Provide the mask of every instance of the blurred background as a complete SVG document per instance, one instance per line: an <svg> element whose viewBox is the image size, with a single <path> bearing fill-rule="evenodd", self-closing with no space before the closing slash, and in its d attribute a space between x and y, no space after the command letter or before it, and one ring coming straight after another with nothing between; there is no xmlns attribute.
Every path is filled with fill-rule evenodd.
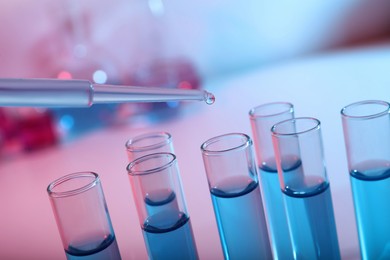
<svg viewBox="0 0 390 260"><path fill-rule="evenodd" d="M101 83L195 89L202 88L202 83L210 79L220 78L254 68L270 66L282 61L326 51L386 40L390 34L390 0L373 0L317 1L305 0L297 2L290 1L249 0L244 3L230 0L225 1L119 0L82 1L74 0L50 1L0 0L0 77L25 78L79 78ZM135 124L139 121L152 123L175 118L179 112L180 103L161 103L157 104L119 105L96 105L89 109L68 109L0 108L0 136L3 158L9 158L21 153L34 151L52 145L73 140L94 129L127 124Z"/></svg>

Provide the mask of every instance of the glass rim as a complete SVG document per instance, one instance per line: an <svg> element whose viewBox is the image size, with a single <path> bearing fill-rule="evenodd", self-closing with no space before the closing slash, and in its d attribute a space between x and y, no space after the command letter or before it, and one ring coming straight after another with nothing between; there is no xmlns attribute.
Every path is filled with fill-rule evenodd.
<svg viewBox="0 0 390 260"><path fill-rule="evenodd" d="M271 127L272 136L278 137L289 136L296 136L312 132L313 130L317 130L320 129L321 124L319 120L315 118L311 117L298 117L296 118L295 118L284 120L275 124ZM314 122L313 126L306 129L300 131L288 132L278 132L276 128L288 123L293 123L298 121L310 121Z"/></svg>
<svg viewBox="0 0 390 260"><path fill-rule="evenodd" d="M57 179L50 183L47 188L47 191L50 197L60 198L61 197L67 197L77 195L82 193L92 188L97 185L100 181L99 175L97 173L88 171L85 171L81 172L77 172L69 174L68 174ZM58 191L53 191L54 188L63 183L77 178L83 178L86 177L91 178L91 182L88 183L78 188L65 191L57 192Z"/></svg>
<svg viewBox="0 0 390 260"><path fill-rule="evenodd" d="M294 111L294 107L292 103L288 102L270 102L272 103L267 103L256 106L251 109L250 109L249 113L250 119L263 118L273 117L276 116L284 114L290 112L290 113ZM270 113L266 113L262 114L258 113L258 110L263 108L273 106L278 106L276 105L281 105L285 106L285 109L281 109L280 112Z"/></svg>
<svg viewBox="0 0 390 260"><path fill-rule="evenodd" d="M158 132L151 132L135 136L135 137L128 140L125 144L126 149L129 151L134 152L138 152L150 150L159 148L163 146L172 142L172 137L170 133L162 131ZM153 137L161 137L164 139L163 140L153 144L144 146L138 146L137 147L136 142Z"/></svg>
<svg viewBox="0 0 390 260"><path fill-rule="evenodd" d="M352 103L342 108L340 112L341 114L344 118L357 119L362 119L360 120L375 118L385 115L390 113L390 105L388 102L380 100L362 100L364 101L360 101ZM363 105L368 105L366 104L371 104L382 105L384 108L385 106L384 110L377 113L365 115L351 115L347 113L347 110L351 108Z"/></svg>
<svg viewBox="0 0 390 260"><path fill-rule="evenodd" d="M177 159L176 155L172 153L165 152L162 152L158 153L154 153L142 156L129 163L126 168L128 174L132 176L140 176L155 173L163 170L166 169L172 165ZM160 166L151 168L152 169L140 170L131 170L134 166L144 162L153 158L161 157L163 156L167 156L171 158L168 162L165 163Z"/></svg>
<svg viewBox="0 0 390 260"><path fill-rule="evenodd" d="M220 135L209 139L202 144L201 146L201 150L203 154L207 154L210 155L214 154L215 155L232 151L239 150L243 150L245 149L252 144L251 138L247 135L242 133L229 133L227 134ZM208 149L208 146L222 139L228 138L232 138L230 137L237 138L241 138L244 140L241 145L237 145L227 149L220 149L216 150Z"/></svg>

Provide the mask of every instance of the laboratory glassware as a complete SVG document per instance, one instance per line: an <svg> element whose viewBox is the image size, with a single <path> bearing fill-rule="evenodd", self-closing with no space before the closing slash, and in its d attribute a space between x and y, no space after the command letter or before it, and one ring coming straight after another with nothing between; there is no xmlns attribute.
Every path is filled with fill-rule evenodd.
<svg viewBox="0 0 390 260"><path fill-rule="evenodd" d="M9 79L0 79L0 106L36 106L59 107L88 107L93 104L106 103L145 102L157 102L195 100L200 101L204 101L209 104L213 103L215 99L212 94L204 90L180 89L175 88L171 89L158 87L149 87L110 85L92 83L87 80L71 80L49 79Z"/></svg>
<svg viewBox="0 0 390 260"><path fill-rule="evenodd" d="M352 189L357 226L362 259L390 259L390 205L388 200L390 195L390 105L388 102L375 100L367 100L353 103L341 109L341 115L347 155L348 167Z"/></svg>
<svg viewBox="0 0 390 260"><path fill-rule="evenodd" d="M167 132L151 132L143 134L134 137L128 140L125 144L128 158L130 162L138 158L148 154L162 152L174 153L172 138L171 134Z"/></svg>
<svg viewBox="0 0 390 260"><path fill-rule="evenodd" d="M77 172L62 177L49 184L47 190L67 259L71 260L82 259L121 259L113 228L111 222L99 176L95 173L91 172Z"/></svg>
<svg viewBox="0 0 390 260"><path fill-rule="evenodd" d="M256 106L249 111L249 115L253 137L259 171L259 175L264 203L265 210L273 253L274 259L292 259L293 255L291 241L288 229L288 225L283 198L283 194L281 190L278 176L271 133L271 127L276 123L285 120L294 118L294 109L292 103L282 102L273 102Z"/></svg>
<svg viewBox="0 0 390 260"><path fill-rule="evenodd" d="M201 149L216 219L222 248L225 259L272 259L272 252L270 244L257 174L257 168L252 147L252 141L249 136L239 133L231 133L215 137L208 140L201 145Z"/></svg>
<svg viewBox="0 0 390 260"><path fill-rule="evenodd" d="M330 188L325 166L320 121L314 118L304 117L299 118L289 119L275 124L271 130L279 178L285 204L292 243L294 258L299 259L340 259L340 253Z"/></svg>
<svg viewBox="0 0 390 260"><path fill-rule="evenodd" d="M179 173L176 156L170 153L153 153L141 157L128 164L127 169L139 218L140 224L142 230L147 251L150 259L198 259L197 249L193 233L189 214L186 207L185 198Z"/></svg>

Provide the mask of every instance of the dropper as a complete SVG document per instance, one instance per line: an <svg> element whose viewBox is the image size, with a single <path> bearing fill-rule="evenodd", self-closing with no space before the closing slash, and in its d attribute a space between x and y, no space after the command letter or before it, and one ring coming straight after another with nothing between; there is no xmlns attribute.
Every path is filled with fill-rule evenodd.
<svg viewBox="0 0 390 260"><path fill-rule="evenodd" d="M116 85L96 84L86 80L37 79L14 79L9 78L5 79L0 79L0 106L12 106L67 107L89 107L94 104L111 103L144 102L190 101L203 101L210 105L216 100L213 94L203 90L195 90L171 88L130 86Z"/></svg>

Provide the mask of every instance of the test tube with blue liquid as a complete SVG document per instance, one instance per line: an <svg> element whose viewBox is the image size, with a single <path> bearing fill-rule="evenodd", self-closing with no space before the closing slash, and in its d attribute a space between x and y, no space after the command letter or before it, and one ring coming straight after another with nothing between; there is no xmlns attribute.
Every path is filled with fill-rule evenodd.
<svg viewBox="0 0 390 260"><path fill-rule="evenodd" d="M289 119L275 124L271 130L280 184L284 199L294 255L294 259L340 259L340 253L330 188L324 160L320 121L314 118L301 118Z"/></svg>
<svg viewBox="0 0 390 260"><path fill-rule="evenodd" d="M99 176L95 173L91 172L79 172L64 176L50 183L47 190L60 234L67 260L120 260L121 258L105 200Z"/></svg>
<svg viewBox="0 0 390 260"><path fill-rule="evenodd" d="M201 149L210 191L222 247L225 259L272 259L272 253L266 223L265 217L257 174L257 168L252 147L252 141L247 135L239 133L232 133L215 137L208 140L202 144Z"/></svg>
<svg viewBox="0 0 390 260"><path fill-rule="evenodd" d="M283 194L281 190L277 170L276 161L274 155L274 150L272 142L271 127L276 123L285 120L294 118L294 109L292 104L285 102L273 102L256 106L249 111L249 115L250 119L259 171L259 178L261 183L262 193L264 200L265 211L269 230L274 259L293 259L293 254L290 236L288 230L288 223L283 198Z"/></svg>
<svg viewBox="0 0 390 260"><path fill-rule="evenodd" d="M374 100L367 100L354 103L344 107L341 111L343 129L346 148L348 165L352 189L359 240L362 259L390 259L390 204L389 202L390 194L390 106L389 102Z"/></svg>
<svg viewBox="0 0 390 260"><path fill-rule="evenodd" d="M127 169L140 222L143 233L145 243L148 253L150 259L198 259L197 249L193 233L189 214L187 210L178 168L176 156L171 153L153 153L138 158L134 160L128 165Z"/></svg>

